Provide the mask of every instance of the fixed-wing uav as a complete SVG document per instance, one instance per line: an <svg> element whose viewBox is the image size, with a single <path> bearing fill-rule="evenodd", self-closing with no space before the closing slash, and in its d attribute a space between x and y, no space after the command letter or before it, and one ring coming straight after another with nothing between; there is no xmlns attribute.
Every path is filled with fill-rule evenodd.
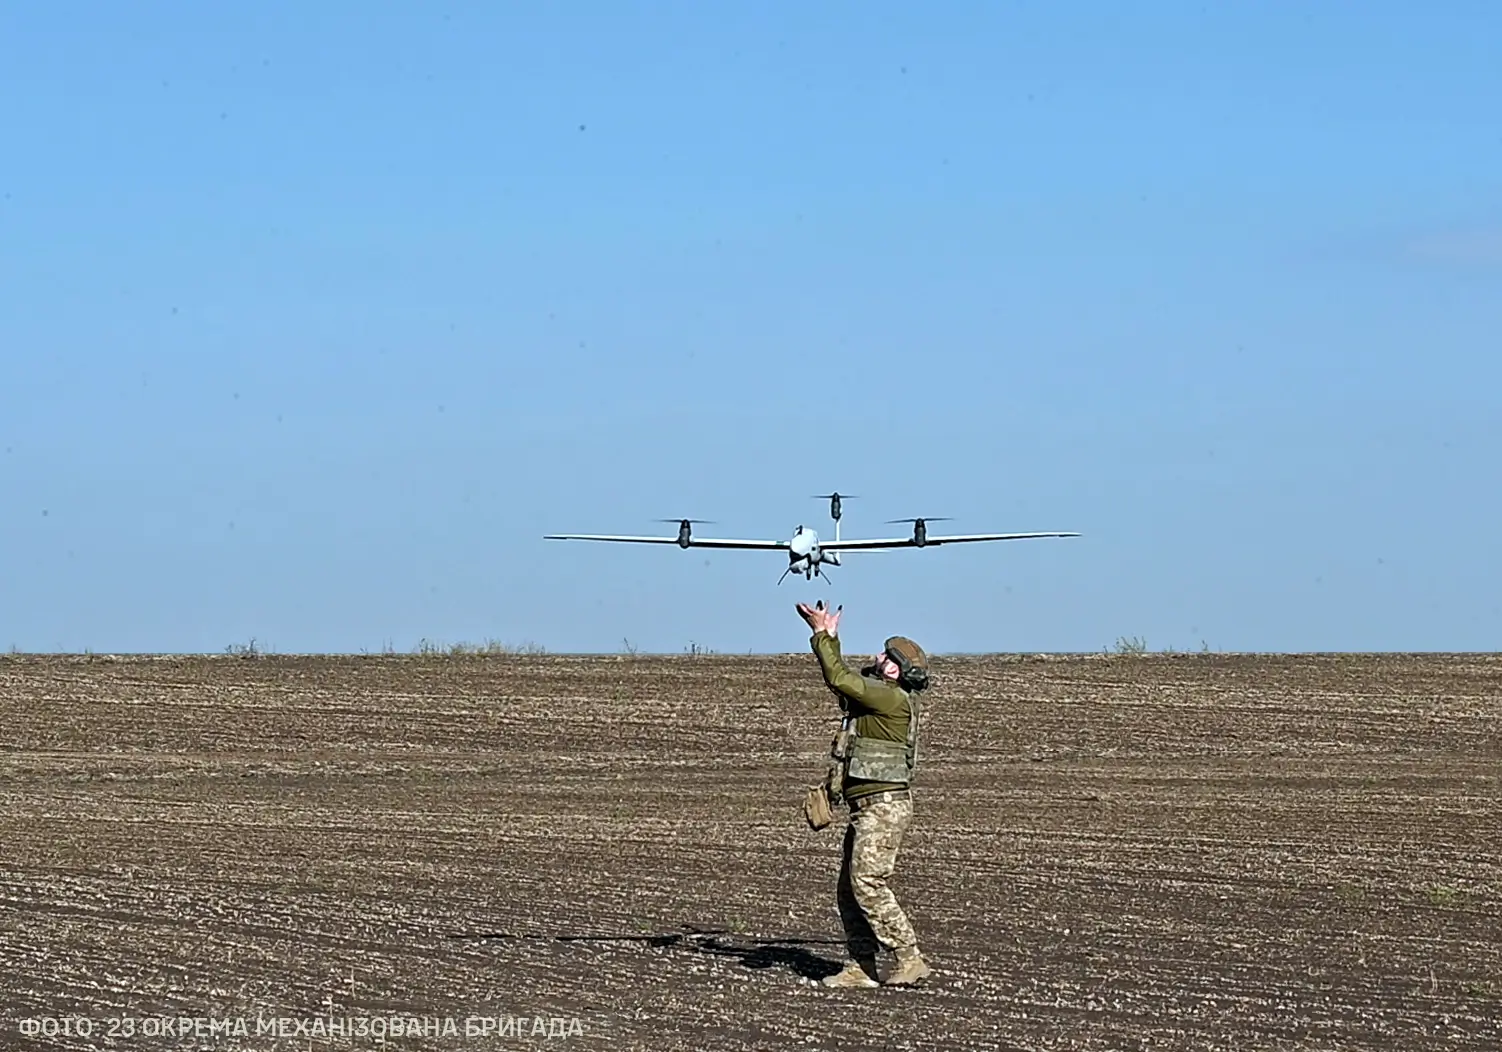
<svg viewBox="0 0 1502 1052"><path fill-rule="evenodd" d="M1041 538L1078 537L1076 532L1046 532L931 536L927 532L927 522L948 520L943 517L888 520L894 523L913 523L912 535L899 538L846 540L840 539L839 524L842 515L842 495L836 492L815 497L830 500L830 513L835 523L835 535L832 541L821 541L814 530L800 524L788 540L749 540L694 537L691 525L704 524L704 520L686 519L666 519L658 521L679 523L677 536L583 535L545 535L544 540L584 540L677 545L681 548L760 549L787 551L789 563L778 583L790 573L801 573L808 579L818 576L828 577L822 570L825 565L840 565L840 553L847 551L882 551L900 548L919 548L956 543Z"/></svg>

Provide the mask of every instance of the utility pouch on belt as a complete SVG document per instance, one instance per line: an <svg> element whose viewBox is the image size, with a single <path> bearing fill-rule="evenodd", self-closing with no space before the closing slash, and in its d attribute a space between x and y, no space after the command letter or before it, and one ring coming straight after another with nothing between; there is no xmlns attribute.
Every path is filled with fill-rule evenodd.
<svg viewBox="0 0 1502 1052"><path fill-rule="evenodd" d="M833 807L841 800L845 765L851 751L855 735L847 715L842 719L840 728L831 743L830 752L831 759L823 781L809 789L804 799L804 813L810 828L815 831L823 830L833 822Z"/></svg>
<svg viewBox="0 0 1502 1052"><path fill-rule="evenodd" d="M817 831L824 829L833 821L833 812L828 795L827 783L821 783L810 788L804 802L804 811L807 822L812 830Z"/></svg>
<svg viewBox="0 0 1502 1052"><path fill-rule="evenodd" d="M842 726L832 741L830 754L833 759L841 761L849 759L851 746L854 736L854 731L848 727Z"/></svg>

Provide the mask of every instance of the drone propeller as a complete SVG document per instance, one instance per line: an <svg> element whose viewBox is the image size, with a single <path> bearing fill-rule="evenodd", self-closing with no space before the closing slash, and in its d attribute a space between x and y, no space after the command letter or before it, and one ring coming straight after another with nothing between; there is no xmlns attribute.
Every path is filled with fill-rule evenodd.
<svg viewBox="0 0 1502 1052"><path fill-rule="evenodd" d="M946 521L951 521L950 517L920 517L918 518L907 518L887 520L889 524Z"/></svg>
<svg viewBox="0 0 1502 1052"><path fill-rule="evenodd" d="M891 520L887 520L890 523L912 523L914 531L913 536L913 542L920 547L927 545L927 524L931 521L949 521L947 517L935 517L931 518L921 517Z"/></svg>
<svg viewBox="0 0 1502 1052"><path fill-rule="evenodd" d="M664 518L652 520L653 521L667 523L680 524L685 522L693 524L717 524L710 520L687 519L679 518Z"/></svg>
<svg viewBox="0 0 1502 1052"><path fill-rule="evenodd" d="M843 494L835 491L828 494L814 495L812 499L826 499L830 501L830 512L832 518L837 524L841 517L841 500L846 499L857 499L855 495Z"/></svg>
<svg viewBox="0 0 1502 1052"><path fill-rule="evenodd" d="M676 542L680 548L686 549L692 545L691 532L691 524L711 524L709 520L685 519L659 519L654 521L676 524L679 528Z"/></svg>

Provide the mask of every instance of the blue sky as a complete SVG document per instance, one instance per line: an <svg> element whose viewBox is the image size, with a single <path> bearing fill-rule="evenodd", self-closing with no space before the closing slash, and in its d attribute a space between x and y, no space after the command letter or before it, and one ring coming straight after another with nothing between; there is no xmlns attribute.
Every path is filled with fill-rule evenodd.
<svg viewBox="0 0 1502 1052"><path fill-rule="evenodd" d="M1502 118L1496 5L947 4L331 3L6 5L0 18L0 650L215 651L253 638L277 652L410 648L420 639L532 641L554 650L791 651L807 646L793 603L822 596L846 604L847 651L867 653L888 633L905 632L935 651L1098 650L1130 635L1158 650L1495 650L1501 641ZM799 522L828 530L828 490L849 492L844 535L889 535L888 518L949 515L954 532L1079 530L1083 537L850 556L828 584L785 580L778 554L543 542L543 533L671 531L657 517L710 518L718 535L785 538Z"/></svg>

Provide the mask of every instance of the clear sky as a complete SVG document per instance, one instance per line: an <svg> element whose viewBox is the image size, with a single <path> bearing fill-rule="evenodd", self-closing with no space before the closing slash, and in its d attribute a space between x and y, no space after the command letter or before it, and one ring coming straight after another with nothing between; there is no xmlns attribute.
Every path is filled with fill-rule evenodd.
<svg viewBox="0 0 1502 1052"><path fill-rule="evenodd" d="M939 651L1097 650L1134 635L1156 650L1495 650L1502 641L1502 74L1502 8L1491 2L1321 4L787 3L58 3L0 7L0 650L215 651L252 639L277 652L411 648L420 640L536 642L554 651L791 651L808 645L796 600L845 602L846 652L866 653L896 631ZM950 515L934 532L1080 530L1082 537L848 556L829 584L779 578L781 554L542 541L551 532L673 532L654 518L701 517L721 536L784 538L801 522L829 532L828 490L849 492L843 535L892 535L891 518Z"/></svg>

